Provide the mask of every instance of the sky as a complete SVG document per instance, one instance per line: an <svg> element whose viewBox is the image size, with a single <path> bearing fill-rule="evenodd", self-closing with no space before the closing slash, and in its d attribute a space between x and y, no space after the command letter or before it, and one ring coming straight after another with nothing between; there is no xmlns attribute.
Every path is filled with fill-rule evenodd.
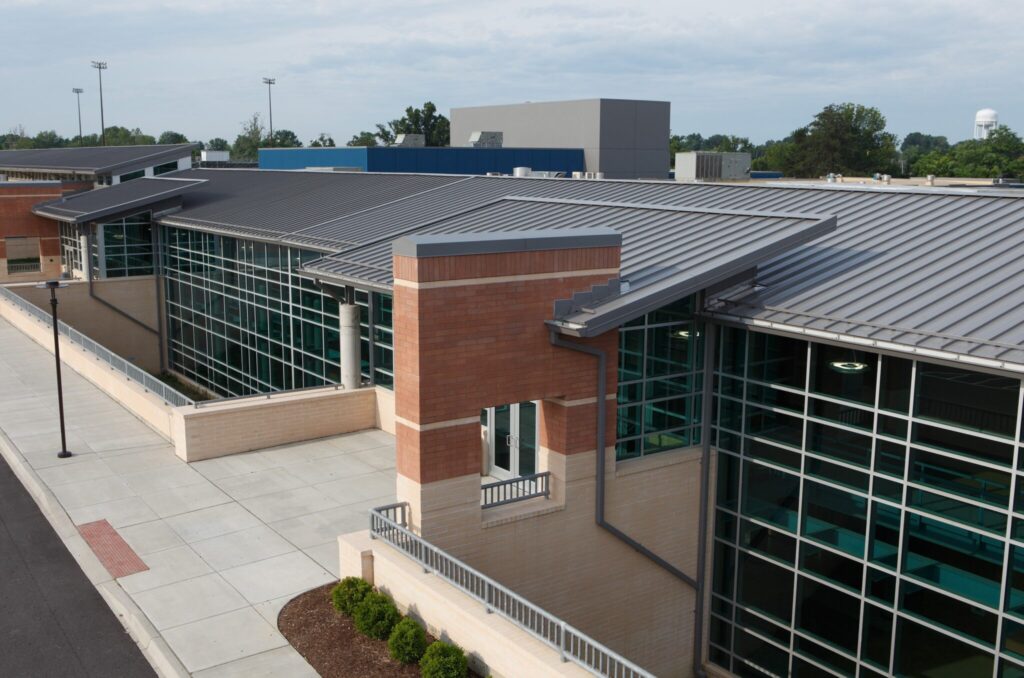
<svg viewBox="0 0 1024 678"><path fill-rule="evenodd" d="M405 107L432 100L446 116L452 107L595 97L670 100L672 133L735 134L759 142L783 137L830 103L849 101L880 108L891 131L901 136L914 131L943 135L954 141L970 137L975 111L986 106L998 110L1001 122L1024 134L1024 38L1024 2L981 3L956 0L723 0L696 2L692 0L301 0L0 0L0 31L5 57L0 64L0 132L22 125L30 135L51 128L68 137L78 133L73 87L81 87L83 132L99 131L98 76L89 61L103 60L105 123L139 128L152 135L172 129L198 141L222 136L232 142L248 116L267 113L266 76L277 78L273 91L273 127L292 129L305 143L326 131L341 144L357 132L400 116Z"/></svg>

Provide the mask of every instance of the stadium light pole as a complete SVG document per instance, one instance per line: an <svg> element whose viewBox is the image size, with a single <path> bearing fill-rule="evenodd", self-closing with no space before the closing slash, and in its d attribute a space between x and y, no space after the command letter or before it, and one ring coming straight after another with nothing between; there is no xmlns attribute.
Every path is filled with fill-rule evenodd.
<svg viewBox="0 0 1024 678"><path fill-rule="evenodd" d="M72 90L76 95L77 102L78 120L78 127L79 131L78 140L78 145L81 146L82 144L82 129L81 114L80 95L85 91L81 88L76 87Z"/></svg>
<svg viewBox="0 0 1024 678"><path fill-rule="evenodd" d="M101 111L101 145L105 147L105 125L103 100L102 77L102 71L107 69L108 67L106 62L96 61L91 62L92 67L98 69L99 81L99 88Z"/></svg>
<svg viewBox="0 0 1024 678"><path fill-rule="evenodd" d="M72 456L67 447L62 388L62 381L59 342L59 326L57 314L58 301L56 294L56 289L68 287L67 283L63 283L58 280L52 280L38 284L36 288L49 289L51 306L55 361L59 419L61 439L61 449L56 456L60 458L67 458Z"/></svg>
<svg viewBox="0 0 1024 678"><path fill-rule="evenodd" d="M272 100L271 89L272 85L276 84L276 78L263 77L262 82L268 86L268 101L269 123L269 137L270 145L273 146L273 129L272 106Z"/></svg>

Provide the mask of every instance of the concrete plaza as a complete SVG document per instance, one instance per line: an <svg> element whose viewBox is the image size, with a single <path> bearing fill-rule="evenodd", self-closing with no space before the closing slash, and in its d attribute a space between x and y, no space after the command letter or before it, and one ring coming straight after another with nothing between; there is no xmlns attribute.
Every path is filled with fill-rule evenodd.
<svg viewBox="0 0 1024 678"><path fill-rule="evenodd" d="M168 654L163 671L203 676L316 675L275 628L280 607L297 594L337 578L337 535L366 527L368 508L395 501L394 440L389 434L373 430L188 464L178 459L169 443L87 381L65 367L64 388L70 459L57 459L59 443L53 355L0 319L0 447L91 580L109 600L115 597L144 618L139 622L152 636L151 646ZM72 526L106 519L150 569L115 579L93 560L88 546Z"/></svg>

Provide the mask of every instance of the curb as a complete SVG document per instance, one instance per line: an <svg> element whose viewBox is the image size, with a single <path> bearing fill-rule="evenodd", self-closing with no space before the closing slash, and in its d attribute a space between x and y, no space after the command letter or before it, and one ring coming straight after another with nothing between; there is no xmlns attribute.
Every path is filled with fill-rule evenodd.
<svg viewBox="0 0 1024 678"><path fill-rule="evenodd" d="M45 517L88 578L123 626L160 678L189 678L190 674L160 634L133 600L109 574L87 544L53 493L40 479L37 474L4 431L0 428L0 453L11 468L15 475L32 497Z"/></svg>

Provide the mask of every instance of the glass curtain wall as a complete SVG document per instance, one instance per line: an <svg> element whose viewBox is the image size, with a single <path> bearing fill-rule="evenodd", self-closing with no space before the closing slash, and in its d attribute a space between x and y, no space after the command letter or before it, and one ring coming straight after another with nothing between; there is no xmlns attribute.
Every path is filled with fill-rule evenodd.
<svg viewBox="0 0 1024 678"><path fill-rule="evenodd" d="M691 295L625 324L620 330L616 455L618 460L626 460L669 450L700 444L700 422L703 356L699 324L694 321L695 298Z"/></svg>
<svg viewBox="0 0 1024 678"><path fill-rule="evenodd" d="M1024 676L1024 485L1019 484L1021 380L732 328L722 328L714 385L714 431L718 460L710 639L710 660L739 675L887 675Z"/></svg>
<svg viewBox="0 0 1024 678"><path fill-rule="evenodd" d="M149 275L154 275L153 233L150 212L145 212L116 220L98 224L91 244L92 268L94 276L108 278Z"/></svg>
<svg viewBox="0 0 1024 678"><path fill-rule="evenodd" d="M340 379L340 338L337 300L319 291L311 280L295 274L301 263L320 257L321 253L165 226L163 230L164 268L166 280L170 362L173 368L209 389L226 397L338 383ZM389 388L393 381L390 296L356 290L355 301L361 307L362 367L363 376Z"/></svg>
<svg viewBox="0 0 1024 678"><path fill-rule="evenodd" d="M64 268L69 274L74 270L83 271L83 263L81 243L78 236L77 225L61 222L59 224L59 234L61 249L61 262Z"/></svg>

